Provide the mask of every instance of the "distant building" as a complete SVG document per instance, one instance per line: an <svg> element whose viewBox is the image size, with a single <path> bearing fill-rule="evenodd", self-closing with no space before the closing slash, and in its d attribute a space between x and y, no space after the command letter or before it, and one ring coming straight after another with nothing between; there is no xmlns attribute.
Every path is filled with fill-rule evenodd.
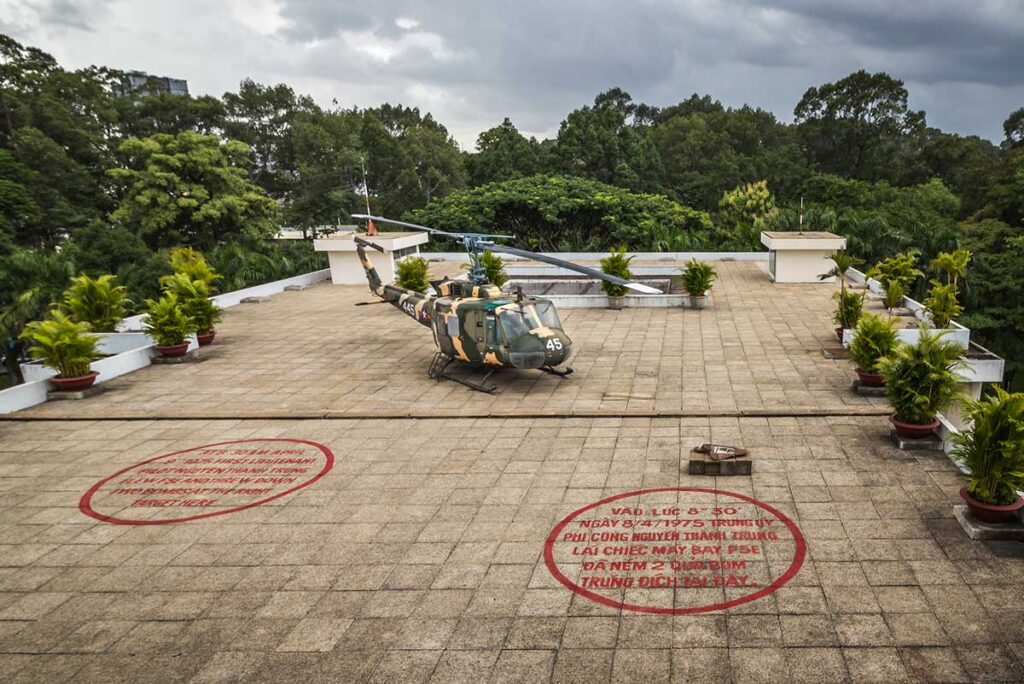
<svg viewBox="0 0 1024 684"><path fill-rule="evenodd" d="M126 71L120 85L114 87L115 93L121 96L143 97L163 93L169 93L175 95L189 95L187 80L150 75L142 71Z"/></svg>

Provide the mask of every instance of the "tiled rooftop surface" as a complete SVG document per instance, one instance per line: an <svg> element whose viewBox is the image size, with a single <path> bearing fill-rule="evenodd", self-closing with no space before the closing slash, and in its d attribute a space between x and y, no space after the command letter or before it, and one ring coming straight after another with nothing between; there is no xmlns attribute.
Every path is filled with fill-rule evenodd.
<svg viewBox="0 0 1024 684"><path fill-rule="evenodd" d="M51 420L0 422L0 669L4 681L600 682L717 681L1021 681L1024 677L1024 563L1017 548L970 541L951 516L961 478L947 457L938 452L899 452L888 440L882 405L849 393L849 362L825 360L820 348L830 345L830 286L771 286L757 264L726 263L712 310L563 311L564 325L577 344L576 375L566 380L523 372L497 377L503 391L492 397L425 378L432 347L428 332L386 306L353 307L368 298L362 289L322 286L229 310L208 360L198 364L150 368L111 382L109 392L83 402L54 402L22 414ZM791 520L807 548L799 565L797 534L751 542L740 554L761 587L797 568L788 582L754 600L706 612L671 614L678 607L721 603L744 593L736 587L603 591L599 595L672 610L646 614L594 600L557 582L544 559L545 540L561 519L595 502L638 489L689 488L690 492L651 494L641 514L588 510L580 518L659 521L652 504L704 497L720 506L739 500L742 520ZM202 445L240 439L316 441L333 452L335 466L306 488L233 513L172 524L111 524L83 514L80 500L96 483L133 464ZM690 447L710 440L746 446L754 458L752 477L687 476ZM187 514L192 510L136 507L106 483L91 498L91 510L135 523ZM553 554L558 568L579 584L582 571L560 538ZM436 410L473 416L443 419L386 417ZM736 516L725 510L691 515L703 524ZM143 468L176 467L170 456ZM537 417L487 417L520 411ZM605 415L564 417L571 410Z"/></svg>

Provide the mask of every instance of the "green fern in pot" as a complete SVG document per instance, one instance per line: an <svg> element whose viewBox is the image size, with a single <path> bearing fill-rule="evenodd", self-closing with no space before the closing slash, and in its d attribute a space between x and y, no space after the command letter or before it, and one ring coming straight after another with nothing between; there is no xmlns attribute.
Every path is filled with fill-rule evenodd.
<svg viewBox="0 0 1024 684"><path fill-rule="evenodd" d="M955 450L953 456L969 474L969 482L960 492L975 517L984 522L1005 522L1024 505L1024 501L1017 492L1024 489L1024 393L1009 393L995 386L995 393L977 401L965 402L965 414L972 427L954 436Z"/></svg>
<svg viewBox="0 0 1024 684"><path fill-rule="evenodd" d="M891 419L898 432L906 438L927 438L938 425L937 414L945 410L960 397L959 379L956 371L965 365L961 357L964 349L957 344L943 339L941 334L932 334L923 324L919 328L920 334L919 343L899 345L877 363L877 367L884 379L887 397L895 412Z"/></svg>
<svg viewBox="0 0 1024 684"><path fill-rule="evenodd" d="M71 390L84 389L92 385L98 373L91 371L90 363L98 358L97 348L98 338L90 333L90 326L86 323L73 321L60 310L53 309L46 320L32 322L26 325L20 337L31 344L29 352L33 359L40 360L45 366L58 370L58 377L50 380L60 389Z"/></svg>
<svg viewBox="0 0 1024 684"><path fill-rule="evenodd" d="M894 322L866 312L861 317L855 329L855 334L850 344L850 356L856 365L856 369L861 385L867 387L878 387L884 385L884 379L879 372L879 363L895 349L899 342L896 326Z"/></svg>
<svg viewBox="0 0 1024 684"><path fill-rule="evenodd" d="M186 353L188 345L188 336L197 330L193 320L185 311L177 294L173 292L167 292L158 300L146 300L146 307L143 321L144 329L156 340L156 348L163 356L172 357L182 356Z"/></svg>

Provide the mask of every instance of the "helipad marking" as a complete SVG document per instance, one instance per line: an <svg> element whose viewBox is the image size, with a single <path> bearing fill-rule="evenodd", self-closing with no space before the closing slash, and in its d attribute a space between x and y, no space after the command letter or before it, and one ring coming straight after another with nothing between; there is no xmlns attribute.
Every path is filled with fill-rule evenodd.
<svg viewBox="0 0 1024 684"><path fill-rule="evenodd" d="M104 522L123 525L155 525L193 521L241 511L271 502L312 484L328 473L334 464L334 455L325 445L301 439L276 438L232 440L205 445L157 456L122 469L94 484L80 499L79 508L83 514Z"/></svg>
<svg viewBox="0 0 1024 684"><path fill-rule="evenodd" d="M580 508L559 522L547 537L544 550L545 563L554 577L571 591L603 605L635 612L663 614L690 614L722 610L771 595L798 574L806 555L806 541L796 524L778 509L748 496L722 490L686 487L638 490L612 496Z"/></svg>

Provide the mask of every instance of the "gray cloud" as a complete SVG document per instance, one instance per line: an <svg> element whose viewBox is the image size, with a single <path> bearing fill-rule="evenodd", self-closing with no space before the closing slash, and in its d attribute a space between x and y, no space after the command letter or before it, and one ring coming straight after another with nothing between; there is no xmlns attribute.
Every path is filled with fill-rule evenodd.
<svg viewBox="0 0 1024 684"><path fill-rule="evenodd" d="M700 91L731 105L749 104L771 110L786 121L805 89L859 69L884 70L906 82L913 106L927 109L929 123L950 130L1000 139L1002 119L1024 101L1024 3L993 0L908 2L885 0L676 0L672 2L583 0L482 3L469 0L356 2L331 0L239 0L214 5L188 0L175 12L151 0L115 2L109 19L97 22L98 4L58 0L38 4L50 10L18 15L14 36L52 51L75 66L98 62L188 78L193 91L220 94L246 76L269 82L285 81L327 105L335 97L342 106L402 102L430 110L469 148L479 131L509 116L523 131L551 135L569 110L590 102L597 92L618 84L639 100L665 106ZM88 35L69 26L90 26Z"/></svg>

